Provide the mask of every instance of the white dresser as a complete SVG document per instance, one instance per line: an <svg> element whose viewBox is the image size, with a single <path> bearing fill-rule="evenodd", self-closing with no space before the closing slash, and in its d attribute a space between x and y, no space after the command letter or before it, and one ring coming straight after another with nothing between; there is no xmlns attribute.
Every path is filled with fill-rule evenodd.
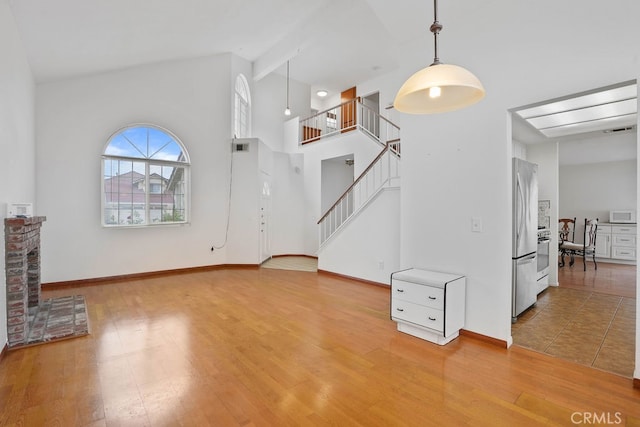
<svg viewBox="0 0 640 427"><path fill-rule="evenodd" d="M596 257L607 262L607 258L615 260L636 262L636 224L626 224L598 223L596 242Z"/></svg>
<svg viewBox="0 0 640 427"><path fill-rule="evenodd" d="M397 330L421 338L440 345L446 344L458 336L460 329L464 327L465 317L465 302L466 278L459 275L415 269L410 269L392 273L391 278L391 319L397 322Z"/></svg>

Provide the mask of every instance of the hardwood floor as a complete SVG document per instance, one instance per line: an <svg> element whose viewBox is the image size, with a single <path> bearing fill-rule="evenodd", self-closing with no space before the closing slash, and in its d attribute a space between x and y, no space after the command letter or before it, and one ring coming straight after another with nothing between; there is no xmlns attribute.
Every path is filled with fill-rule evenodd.
<svg viewBox="0 0 640 427"><path fill-rule="evenodd" d="M636 266L632 265L598 262L598 270L594 269L593 263L588 261L586 272L584 270L581 258L576 258L574 266L570 268L567 261L566 266L558 269L558 279L560 287L569 288L636 299Z"/></svg>
<svg viewBox="0 0 640 427"><path fill-rule="evenodd" d="M91 426L149 425L154 426L282 426L286 425L387 426L499 426L571 425L597 413L633 426L640 423L640 390L632 388L632 380L516 347L508 350L464 335L443 347L398 332L389 317L389 289L318 273L262 269L232 269L157 277L43 292L46 297L77 294L86 295L92 333L85 337L11 351L0 361L0 426L82 425Z"/></svg>

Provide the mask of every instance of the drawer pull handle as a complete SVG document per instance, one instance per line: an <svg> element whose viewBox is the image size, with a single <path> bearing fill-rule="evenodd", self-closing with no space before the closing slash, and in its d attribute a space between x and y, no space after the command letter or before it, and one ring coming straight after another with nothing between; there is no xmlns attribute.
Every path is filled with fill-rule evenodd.
<svg viewBox="0 0 640 427"><path fill-rule="evenodd" d="M430 321L434 321L437 319L429 316L428 318Z"/></svg>
<svg viewBox="0 0 640 427"><path fill-rule="evenodd" d="M405 291L402 289L397 289L397 292L402 293Z"/></svg>
<svg viewBox="0 0 640 427"><path fill-rule="evenodd" d="M402 308L397 308L397 311L402 312L405 310Z"/></svg>
<svg viewBox="0 0 640 427"><path fill-rule="evenodd" d="M427 297L431 300L436 300L436 297L431 296Z"/></svg>

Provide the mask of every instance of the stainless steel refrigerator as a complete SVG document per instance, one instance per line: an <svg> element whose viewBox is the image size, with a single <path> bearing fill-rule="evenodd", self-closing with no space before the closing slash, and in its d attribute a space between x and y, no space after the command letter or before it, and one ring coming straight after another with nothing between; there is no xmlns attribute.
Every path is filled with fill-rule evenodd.
<svg viewBox="0 0 640 427"><path fill-rule="evenodd" d="M538 211L538 198L537 165L517 158L513 158L512 169L513 174L512 187L513 212L512 253L512 322L517 321L517 316L536 302L537 296L537 233Z"/></svg>

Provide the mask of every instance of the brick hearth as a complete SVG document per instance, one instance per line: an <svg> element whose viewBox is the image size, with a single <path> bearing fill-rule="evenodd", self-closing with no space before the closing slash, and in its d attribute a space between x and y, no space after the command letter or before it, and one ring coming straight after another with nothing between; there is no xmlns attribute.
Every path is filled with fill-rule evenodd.
<svg viewBox="0 0 640 427"><path fill-rule="evenodd" d="M7 309L8 341L9 347L26 344L29 334L29 312L37 310L40 303L41 295L40 260L40 231L42 223L47 219L43 216L38 217L18 218L5 218L5 258Z"/></svg>

